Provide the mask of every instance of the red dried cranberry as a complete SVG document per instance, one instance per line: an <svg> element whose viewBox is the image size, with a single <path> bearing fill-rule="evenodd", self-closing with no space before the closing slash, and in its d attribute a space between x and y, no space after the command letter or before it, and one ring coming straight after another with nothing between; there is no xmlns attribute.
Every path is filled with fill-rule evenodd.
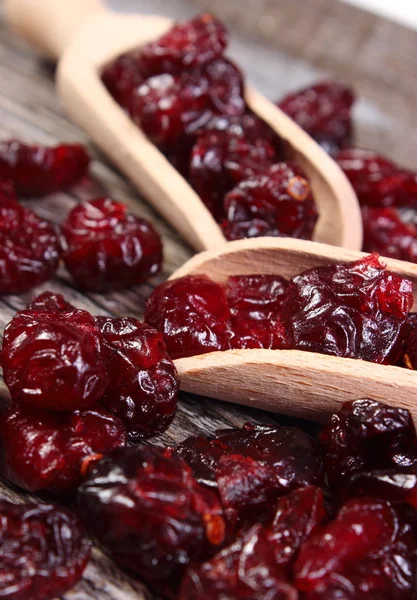
<svg viewBox="0 0 417 600"><path fill-rule="evenodd" d="M58 266L60 255L60 245L58 236L53 226L39 217L32 211L19 204L15 196L11 192L7 194L0 191L0 293L22 293L50 279L54 274Z"/></svg>
<svg viewBox="0 0 417 600"><path fill-rule="evenodd" d="M28 305L29 310L44 312L45 311L52 311L62 312L71 311L75 309L73 305L66 301L63 295L54 293L50 291L46 291L33 298L32 300Z"/></svg>
<svg viewBox="0 0 417 600"><path fill-rule="evenodd" d="M388 159L374 152L360 149L345 149L337 157L337 161L353 186L361 204L376 207L388 207L393 205L400 206L415 205L417 198L417 175L400 168Z"/></svg>
<svg viewBox="0 0 417 600"><path fill-rule="evenodd" d="M295 165L286 163L279 163L271 167L264 173L241 181L239 185L227 194L224 199L224 207L226 218L222 225L226 237L231 240L252 236L257 232L253 225L256 220L257 227L262 226L262 235L311 239L314 227L318 217L316 208L309 183L303 171Z"/></svg>
<svg viewBox="0 0 417 600"><path fill-rule="evenodd" d="M141 85L145 79L140 62L140 51L136 50L121 55L106 65L101 75L102 81L113 98L124 108L129 111L135 89Z"/></svg>
<svg viewBox="0 0 417 600"><path fill-rule="evenodd" d="M163 73L175 73L202 65L222 55L228 43L228 34L224 25L213 16L209 14L202 14L189 21L175 24L167 33L157 40L149 43L141 48L141 61L142 69L150 76Z"/></svg>
<svg viewBox="0 0 417 600"><path fill-rule="evenodd" d="M71 589L81 577L90 555L90 543L85 536L83 527L75 515L66 510L57 508L51 505L30 503L17 505L2 500L0 504L0 545L2 549L0 557L1 587L1 596L10 600L51 600Z"/></svg>
<svg viewBox="0 0 417 600"><path fill-rule="evenodd" d="M295 580L297 588L305 594L303 598L314 600L324 600L340 598L348 600L367 600L371 598L381 600L407 600L414 596L416 571L415 557L416 547L412 527L397 510L386 501L367 498L355 498L345 504L334 521L304 543L295 566Z"/></svg>
<svg viewBox="0 0 417 600"><path fill-rule="evenodd" d="M336 155L338 151L351 143L352 139L352 133L351 110L355 99L351 89L339 83L332 81L324 81L287 96L278 103L278 107L294 120L297 124L305 130L330 154Z"/></svg>
<svg viewBox="0 0 417 600"><path fill-rule="evenodd" d="M383 364L394 364L401 350L404 323L413 303L412 288L411 282L394 273L388 272L379 261L377 255L371 255L358 261L344 265L335 264L311 269L293 278L289 283L283 308L282 316L292 348L344 357L356 358Z"/></svg>
<svg viewBox="0 0 417 600"><path fill-rule="evenodd" d="M75 280L84 290L104 291L134 285L143 281L159 272L162 260L162 244L159 236L150 223L127 212L126 206L109 198L100 198L90 202L76 206L67 216L62 225L62 230L66 245L63 257L67 268Z"/></svg>
<svg viewBox="0 0 417 600"><path fill-rule="evenodd" d="M417 370L417 327L415 324L407 332L402 355L402 360L404 364L408 369Z"/></svg>
<svg viewBox="0 0 417 600"><path fill-rule="evenodd" d="M162 334L148 325L130 317L117 318L97 317L96 321L100 328L103 336L103 357L109 378L109 383L102 403L125 423L130 439L146 438L161 433L167 429L173 418L176 410L179 384L175 367L168 356Z"/></svg>
<svg viewBox="0 0 417 600"><path fill-rule="evenodd" d="M90 530L117 562L137 573L153 587L171 597L181 578L187 564L193 560L204 560L224 541L225 527L221 507L215 494L197 484L188 466L169 450L152 447L139 447L115 450L94 466L87 481L80 486L78 494L79 506L82 516Z"/></svg>
<svg viewBox="0 0 417 600"><path fill-rule="evenodd" d="M244 83L242 74L236 65L231 61L225 58L221 57L205 65L201 71L200 77L205 77L208 81L208 93L210 100L212 109L215 114L231 116L244 115L246 108L246 104L244 98Z"/></svg>
<svg viewBox="0 0 417 600"><path fill-rule="evenodd" d="M90 159L84 147L78 144L64 144L51 148L39 146L28 146L16 140L0 142L0 178L13 181L17 194L27 196L40 196L66 189L74 184L86 174L89 166Z"/></svg>
<svg viewBox="0 0 417 600"><path fill-rule="evenodd" d="M115 448L126 445L126 431L121 421L102 409L95 409L65 413L54 413L37 408L13 403L0 419L0 434L2 447L3 461L2 473L9 480L26 490L34 492L42 490L57 493L75 489L80 482L84 465Z"/></svg>
<svg viewBox="0 0 417 600"><path fill-rule="evenodd" d="M220 350L228 349L230 334L228 330L230 315L224 288L218 284L203 276L189 276L163 283L156 288L147 301L145 316L145 321L163 333L169 354L173 359Z"/></svg>
<svg viewBox="0 0 417 600"><path fill-rule="evenodd" d="M343 489L342 497L370 496L385 499L397 503L409 503L412 507L417 508L417 484L416 459L414 456L414 465L411 469L406 467L401 467L381 470L361 471L353 475L344 489Z"/></svg>
<svg viewBox="0 0 417 600"><path fill-rule="evenodd" d="M88 311L73 309L66 311L46 311L28 310L19 312L5 328L1 356L4 378L14 400L54 410L73 410L86 408L93 405L103 394L107 384L107 376L101 356L101 333Z"/></svg>
<svg viewBox="0 0 417 600"><path fill-rule="evenodd" d="M364 206L362 209L362 214L364 230L364 238L363 249L368 252L376 252L388 257L404 260L412 262L417 262L417 227L411 223L403 223L398 212L395 208L375 208Z"/></svg>
<svg viewBox="0 0 417 600"><path fill-rule="evenodd" d="M269 543L261 526L258 524L241 533L233 544L225 548L207 562L189 568L181 587L179 600L223 600L228 599L251 600L298 600L298 595L295 589L286 580L282 572L276 564Z"/></svg>

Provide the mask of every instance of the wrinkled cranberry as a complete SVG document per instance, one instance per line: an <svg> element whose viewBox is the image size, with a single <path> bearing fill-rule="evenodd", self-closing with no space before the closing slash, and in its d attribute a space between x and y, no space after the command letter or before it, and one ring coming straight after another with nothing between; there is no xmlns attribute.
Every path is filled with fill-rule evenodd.
<svg viewBox="0 0 417 600"><path fill-rule="evenodd" d="M20 205L12 192L6 193L3 187L3 194L0 189L0 293L22 293L46 281L52 277L57 269L61 250L57 233L54 227L46 221L37 216L34 212Z"/></svg>
<svg viewBox="0 0 417 600"><path fill-rule="evenodd" d="M396 209L392 208L375 208L364 206L362 209L362 214L364 230L364 237L363 250L369 252L376 252L388 257L404 260L412 262L417 262L417 227L411 223L403 223Z"/></svg>
<svg viewBox="0 0 417 600"><path fill-rule="evenodd" d="M402 359L403 363L408 369L417 370L417 327L415 323L407 332L403 350Z"/></svg>
<svg viewBox="0 0 417 600"><path fill-rule="evenodd" d="M257 227L262 226L261 235L292 237L304 239L311 239L314 227L318 217L316 208L309 183L303 171L295 165L286 163L279 163L269 168L265 173L251 177L242 181L224 197L224 207L226 218L222 225L226 238L230 240L253 236L256 230L253 225L254 220Z"/></svg>
<svg viewBox="0 0 417 600"><path fill-rule="evenodd" d="M42 311L51 311L64 312L71 311L76 308L66 300L63 295L54 293L50 291L46 291L33 298L28 305L29 310L44 312Z"/></svg>
<svg viewBox="0 0 417 600"><path fill-rule="evenodd" d="M260 525L254 525L248 530L239 535L235 542L224 549L207 562L189 568L182 584L179 599L184 600L223 600L228 599L251 600L298 600L298 595L295 589L286 581L284 576L276 564L264 531Z"/></svg>
<svg viewBox="0 0 417 600"><path fill-rule="evenodd" d="M362 471L357 473L352 476L343 492L343 497L368 496L377 497L397 503L408 503L415 508L417 508L417 480L416 463L413 468L402 468L366 471Z"/></svg>
<svg viewBox="0 0 417 600"><path fill-rule="evenodd" d="M135 50L121 55L106 65L102 72L101 77L103 83L114 99L124 108L129 111L130 109L134 91L138 87L143 83L145 79L140 61L140 50Z"/></svg>
<svg viewBox="0 0 417 600"><path fill-rule="evenodd" d="M278 103L278 107L282 110L319 143L329 154L336 155L338 151L351 143L352 139L352 133L351 110L355 99L351 89L339 83L332 81L324 81L301 90L287 96Z"/></svg>
<svg viewBox="0 0 417 600"><path fill-rule="evenodd" d="M162 260L162 244L159 236L150 223L127 212L126 206L109 198L100 198L90 202L76 206L67 216L62 225L62 230L66 246L63 256L65 265L77 283L85 290L104 291L138 284L159 272Z"/></svg>
<svg viewBox="0 0 417 600"><path fill-rule="evenodd" d="M125 423L130 439L146 438L164 432L173 419L176 410L179 384L175 367L168 356L162 334L148 325L130 317L117 318L103 317L96 317L96 321L100 328L103 336L103 357L109 378L109 383L102 403Z"/></svg>
<svg viewBox="0 0 417 600"><path fill-rule="evenodd" d="M28 491L46 490L53 493L59 493L75 489L80 482L84 465L117 447L124 446L126 441L126 431L121 421L102 409L93 409L68 413L49 412L41 409L12 403L8 410L0 417L0 436L2 449L3 475L9 480Z"/></svg>
<svg viewBox="0 0 417 600"><path fill-rule="evenodd" d="M246 104L244 98L244 83L242 74L236 65L231 61L223 57L221 57L205 65L201 71L200 77L206 78L208 82L208 94L213 112L220 115L231 116L244 115L246 108Z"/></svg>
<svg viewBox="0 0 417 600"><path fill-rule="evenodd" d="M163 283L156 288L147 301L145 316L145 321L163 333L168 352L172 359L220 350L224 350L230 347L229 339L230 335L228 330L230 315L224 288L216 283L203 276L189 276Z"/></svg>
<svg viewBox="0 0 417 600"><path fill-rule="evenodd" d="M2 500L0 504L0 565L1 597L11 600L51 600L71 589L81 577L90 555L90 543L85 536L83 527L75 515L66 510L57 508L51 505L30 503L17 505Z"/></svg>
<svg viewBox="0 0 417 600"><path fill-rule="evenodd" d="M344 265L336 264L311 269L293 278L289 283L283 308L282 316L292 348L344 357L356 358L383 364L394 364L401 350L403 329L407 315L413 303L412 288L411 282L394 273L388 272L379 261L377 255L371 255L358 261Z"/></svg>
<svg viewBox="0 0 417 600"><path fill-rule="evenodd" d="M101 334L93 318L87 311L74 309L62 311L48 310L44 311L28 310L18 312L5 329L1 356L4 378L14 400L54 410L73 410L86 408L93 405L103 394L107 384L107 376L101 356Z"/></svg>
<svg viewBox="0 0 417 600"><path fill-rule="evenodd" d="M137 573L153 587L172 597L186 566L191 560L203 560L217 549L224 539L225 527L221 507L215 494L199 485L194 479L188 466L169 450L152 447L137 447L115 450L94 466L87 481L80 486L78 494L79 508L88 528L117 562Z"/></svg>
<svg viewBox="0 0 417 600"><path fill-rule="evenodd" d="M342 508L336 519L304 543L295 566L295 580L297 588L304 593L306 599L323 600L342 598L348 600L367 600L371 598L381 600L407 600L413 597L416 573L415 555L416 547L412 526L404 520L403 515L386 501L367 498L355 498L346 503Z"/></svg>
<svg viewBox="0 0 417 600"><path fill-rule="evenodd" d="M228 43L228 33L223 24L213 16L207 13L202 14L187 22L175 24L167 33L157 40L149 43L142 47L140 55L142 69L150 76L163 73L178 73L178 71L185 70L202 65L222 55Z"/></svg>
<svg viewBox="0 0 417 600"><path fill-rule="evenodd" d="M40 196L66 189L74 184L86 174L89 166L90 159L84 147L79 144L64 144L51 148L40 146L28 146L16 140L0 141L0 178L6 180L12 180L17 194L27 196Z"/></svg>
<svg viewBox="0 0 417 600"><path fill-rule="evenodd" d="M417 175L400 168L389 160L375 152L358 149L344 149L337 157L337 161L353 186L361 204L376 207L388 207L393 205L400 206L415 205L417 198Z"/></svg>

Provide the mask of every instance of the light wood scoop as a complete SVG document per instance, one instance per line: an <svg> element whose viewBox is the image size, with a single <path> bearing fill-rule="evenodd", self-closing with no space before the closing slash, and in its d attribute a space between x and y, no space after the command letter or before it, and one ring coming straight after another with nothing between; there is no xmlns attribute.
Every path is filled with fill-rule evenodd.
<svg viewBox="0 0 417 600"><path fill-rule="evenodd" d="M118 15L107 10L100 0L4 0L5 15L11 27L51 58L56 59L62 56L58 71L58 89L63 103L74 120L85 129L94 141L131 180L171 225L198 251L220 247L225 241L224 236L210 213L192 188L109 95L100 80L100 71L105 63L122 53L158 38L172 26L172 20L158 16L132 15ZM316 241L358 250L362 244L362 222L356 196L348 180L335 162L300 128L272 103L247 85L246 98L249 107L288 143L292 157L307 171L318 206L320 217L313 236Z"/></svg>
<svg viewBox="0 0 417 600"><path fill-rule="evenodd" d="M251 349L209 353L193 357L175 360L183 390L218 399L318 421L324 420L330 412L335 412L343 401L367 397L408 408L417 419L417 372L398 367L380 365L355 359L343 358L296 350L257 350ZM219 250L206 251L194 257L171 276L175 278L191 274L203 274L220 283L225 283L230 275L274 274L290 278L312 267L356 260L366 255L360 252L292 239L261 238L231 242ZM417 311L417 265L397 260L381 258L387 268L411 280L413 284L415 299L413 310Z"/></svg>

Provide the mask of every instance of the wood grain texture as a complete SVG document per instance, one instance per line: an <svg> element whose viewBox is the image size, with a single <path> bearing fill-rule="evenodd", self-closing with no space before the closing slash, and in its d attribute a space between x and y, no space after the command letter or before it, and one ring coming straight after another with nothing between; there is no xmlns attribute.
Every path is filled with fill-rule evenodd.
<svg viewBox="0 0 417 600"><path fill-rule="evenodd" d="M343 14L335 19L321 17L306 45L305 22L312 13L309 7L318 3L292 0L285 2L269 1L276 6L299 6L296 20L294 15L284 28L285 34L270 33L268 45L245 35L234 35L231 53L242 65L257 88L272 99L313 80L326 71L358 84L364 96L357 109L358 134L362 144L379 150L411 166L417 167L417 138L409 133L415 129L415 103L411 101L417 69L412 68L416 59L417 36L406 31L399 39L397 33L399 26L380 21L376 32L359 10L348 21ZM191 256L192 252L136 192L126 179L89 143L94 159L92 167L93 180L64 194L58 194L28 203L44 216L57 224L65 213L80 200L106 193L127 203L134 212L151 220L164 237L165 259L162 273L150 283L131 290L104 295L92 294L83 295L74 288L65 270L61 269L56 279L37 290L48 289L64 293L70 301L97 314L131 315L142 318L145 301L154 286L168 277ZM89 142L86 135L64 115L55 94L53 69L38 60L25 44L8 33L0 21L0 134L2 138L15 137L31 142L52 144L63 140ZM248 418L258 423L294 423L292 419L249 408L235 406L184 393L181 398L178 414L170 429L162 436L155 440L157 444L178 442L191 434L211 434L218 428L242 425ZM63 596L63 600L131 600L147 597L141 584L120 570L96 549L82 581L70 592ZM112 0L113 7L166 14L171 17L186 17L196 12L196 4L182 0ZM31 294L23 296L8 296L0 299L0 330L11 319L15 311L25 306ZM0 496L18 502L28 496L0 483ZM219 11L234 4L230 0L217 3L206 0L205 6ZM307 430L315 432L315 426L308 422L297 421ZM343 28L344 34L334 38L335 23ZM322 0L321 4L331 10L334 0ZM230 18L231 24L239 25L235 9ZM245 8L249 0L236 0L236 6ZM257 0L254 4L258 13L261 0ZM283 41L292 38L294 47ZM294 54L286 55L282 49L288 49ZM204 0L196 0L201 8ZM358 58L362 51L365 61Z"/></svg>

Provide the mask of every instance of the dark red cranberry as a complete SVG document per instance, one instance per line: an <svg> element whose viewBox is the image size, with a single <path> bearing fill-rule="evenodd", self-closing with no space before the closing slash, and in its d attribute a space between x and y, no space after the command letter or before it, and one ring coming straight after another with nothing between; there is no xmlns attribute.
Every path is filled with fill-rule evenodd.
<svg viewBox="0 0 417 600"><path fill-rule="evenodd" d="M201 77L205 77L208 81L208 94L214 114L229 116L233 116L244 115L246 108L246 104L244 98L244 83L242 73L233 62L223 57L222 57L205 64L201 71Z"/></svg>
<svg viewBox="0 0 417 600"><path fill-rule="evenodd" d="M26 490L33 492L44 490L54 493L60 493L75 489L80 482L86 465L114 448L124 446L126 441L126 431L122 422L101 408L66 413L50 412L37 408L12 403L8 410L0 417L0 434L2 450L2 474L9 480Z"/></svg>
<svg viewBox="0 0 417 600"><path fill-rule="evenodd" d="M175 24L167 33L157 40L149 43L141 48L141 61L142 69L150 76L163 73L176 73L202 65L221 56L228 43L228 34L224 25L211 14L202 14L189 21Z"/></svg>
<svg viewBox="0 0 417 600"><path fill-rule="evenodd" d="M114 60L107 64L102 72L101 77L103 83L114 99L124 108L129 112L135 89L143 83L145 79L140 62L140 50L135 50L119 56Z"/></svg>
<svg viewBox="0 0 417 600"><path fill-rule="evenodd" d="M162 246L160 237L149 222L128 213L125 205L107 198L100 198L90 202L76 206L67 216L62 225L62 230L66 245L63 257L67 268L77 283L84 289L99 291L105 291L138 284L159 272L162 260Z"/></svg>
<svg viewBox="0 0 417 600"><path fill-rule="evenodd" d="M103 336L103 357L110 382L101 403L125 423L130 439L146 438L164 432L170 424L176 411L179 386L176 370L166 351L163 335L148 325L130 317L117 318L97 317L96 321L100 328Z"/></svg>
<svg viewBox="0 0 417 600"><path fill-rule="evenodd" d="M50 279L54 274L58 266L61 250L58 236L54 227L46 221L37 216L34 212L20 205L12 192L3 194L0 189L0 293L22 293Z"/></svg>
<svg viewBox="0 0 417 600"><path fill-rule="evenodd" d="M262 174L251 177L242 181L224 197L224 207L226 218L222 225L226 237L231 240L253 236L260 224L262 225L261 235L311 239L318 216L314 200L309 183L303 171L295 165L287 163L279 163L271 167ZM257 225L254 229L253 220Z"/></svg>
<svg viewBox="0 0 417 600"><path fill-rule="evenodd" d="M362 209L362 214L364 230L364 237L363 250L369 252L376 252L384 256L412 262L417 262L417 228L413 223L403 223L398 212L395 208L375 208L364 206Z"/></svg>
<svg viewBox="0 0 417 600"><path fill-rule="evenodd" d="M351 89L339 83L332 81L324 81L287 96L278 103L278 107L294 120L297 124L305 130L330 154L336 155L339 150L349 145L352 140L352 133L351 110L355 99Z"/></svg>
<svg viewBox="0 0 417 600"><path fill-rule="evenodd" d="M360 496L370 496L384 499L396 503L407 503L416 509L417 507L417 462L414 456L414 464L411 468L403 467L396 468L366 471L361 471L353 475L346 486L342 491L342 496L346 498Z"/></svg>
<svg viewBox="0 0 417 600"><path fill-rule="evenodd" d="M145 321L163 333L168 352L172 359L220 350L224 350L230 347L229 319L230 315L224 288L218 284L203 276L187 276L179 279L168 281L158 286L148 299L145 314Z"/></svg>
<svg viewBox="0 0 417 600"><path fill-rule="evenodd" d="M295 581L297 589L304 593L303 598L314 600L324 600L340 598L348 600L367 600L371 598L381 600L408 600L414 596L415 589L416 565L415 557L416 547L412 526L405 520L400 509L396 509L384 500L365 498L354 498L343 506L336 519L304 543L295 566Z"/></svg>
<svg viewBox="0 0 417 600"><path fill-rule="evenodd" d="M66 189L74 184L86 174L89 166L90 159L84 147L79 144L64 144L51 148L40 146L28 146L16 140L0 141L0 178L6 180L12 180L17 194L25 196L40 196Z"/></svg>
<svg viewBox="0 0 417 600"><path fill-rule="evenodd" d="M4 378L14 400L53 410L76 410L93 406L103 394L107 384L107 376L101 356L101 333L93 318L87 311L73 309L66 311L45 310L47 311L29 310L19 312L5 328L1 356Z"/></svg>
<svg viewBox="0 0 417 600"><path fill-rule="evenodd" d="M187 564L194 560L204 560L218 548L224 539L225 527L220 504L215 494L197 484L185 462L174 455L172 451L149 446L115 450L94 466L87 481L80 486L78 494L80 512L88 528L117 562L137 573L154 588L172 597Z"/></svg>
<svg viewBox="0 0 417 600"><path fill-rule="evenodd" d="M190 567L182 584L178 600L223 600L228 599L251 600L298 600L298 595L294 587L287 582L284 575L275 562L270 545L265 535L263 528L258 524L241 533L233 544L225 548L208 561L201 564Z"/></svg>
<svg viewBox="0 0 417 600"><path fill-rule="evenodd" d="M383 364L395 364L401 350L404 324L413 303L412 288L411 282L394 273L387 271L379 261L377 255L371 255L358 261L344 265L336 264L311 269L293 278L288 285L282 313L283 322L286 327L290 345L294 349L323 353L343 357L357 358Z"/></svg>
<svg viewBox="0 0 417 600"><path fill-rule="evenodd" d="M413 324L415 325L407 330L402 356L402 362L408 369L417 370L417 325Z"/></svg>
<svg viewBox="0 0 417 600"><path fill-rule="evenodd" d="M64 509L59 509L51 505L31 503L16 505L3 500L0 504L0 547L1 597L11 600L51 600L71 589L81 577L90 555L90 543L86 537L82 526L76 516Z"/></svg>
<svg viewBox="0 0 417 600"><path fill-rule="evenodd" d="M417 175L400 168L388 159L374 152L360 149L345 149L337 157L337 161L353 186L361 204L376 207L388 207L393 205L400 206L415 205L417 198Z"/></svg>
<svg viewBox="0 0 417 600"><path fill-rule="evenodd" d="M66 300L63 295L54 293L50 291L46 291L33 298L28 305L28 310L38 311L42 312L47 311L65 312L74 310L76 308Z"/></svg>

